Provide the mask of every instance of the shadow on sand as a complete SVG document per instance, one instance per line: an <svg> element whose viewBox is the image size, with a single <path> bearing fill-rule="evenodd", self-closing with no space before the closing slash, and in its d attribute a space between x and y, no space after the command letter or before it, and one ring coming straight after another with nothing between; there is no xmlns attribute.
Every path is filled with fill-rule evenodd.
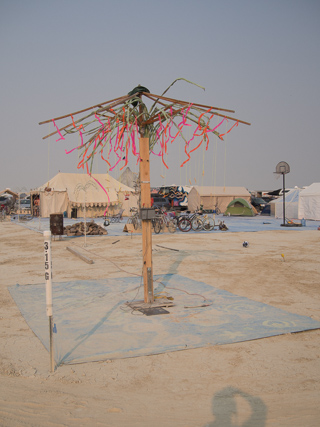
<svg viewBox="0 0 320 427"><path fill-rule="evenodd" d="M203 427L265 427L266 424L267 408L263 401L259 398L246 393L239 389L230 386L221 390L215 394L212 400L212 412L214 416L214 421L208 423ZM240 420L240 413L243 413L243 409L247 410L249 406L250 412L249 416L241 417L245 419Z"/></svg>

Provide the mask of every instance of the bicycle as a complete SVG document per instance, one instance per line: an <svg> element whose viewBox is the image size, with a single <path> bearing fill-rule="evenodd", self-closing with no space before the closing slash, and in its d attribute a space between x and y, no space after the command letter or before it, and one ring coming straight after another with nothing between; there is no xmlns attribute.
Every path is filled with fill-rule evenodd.
<svg viewBox="0 0 320 427"><path fill-rule="evenodd" d="M165 227L167 227L169 231L169 232L173 233L175 232L177 227L177 223L175 215L175 213L168 212L163 209L160 209L157 214L156 218L152 222L154 230L156 234L159 234L161 230Z"/></svg>
<svg viewBox="0 0 320 427"><path fill-rule="evenodd" d="M188 214L182 214L178 217L177 217L174 219L176 227L181 231L184 232L189 232L192 227L192 225Z"/></svg>
<svg viewBox="0 0 320 427"><path fill-rule="evenodd" d="M105 217L104 224L104 226L109 226L111 222L112 223L118 223L122 221L123 217L124 209L121 209L118 214L112 215L107 214Z"/></svg>
<svg viewBox="0 0 320 427"><path fill-rule="evenodd" d="M182 216L178 221L178 226L179 230L183 232L187 232L191 230L192 226L191 222L188 217L184 216Z"/></svg>
<svg viewBox="0 0 320 427"><path fill-rule="evenodd" d="M164 225L166 225L170 233L172 233L176 232L177 227L177 223L175 213L173 212L166 212L166 211L162 213Z"/></svg>
<svg viewBox="0 0 320 427"><path fill-rule="evenodd" d="M193 214L189 212L189 213L182 215L178 220L178 227L181 231L186 232L190 231L191 227L194 231L200 231L203 227L203 222L201 218L200 217L201 215L197 209Z"/></svg>
<svg viewBox="0 0 320 427"><path fill-rule="evenodd" d="M217 206L219 205L215 205L213 211L213 213L217 215L221 214L221 211L219 207Z"/></svg>
<svg viewBox="0 0 320 427"><path fill-rule="evenodd" d="M205 231L210 231L214 230L215 226L215 222L214 218L211 217L207 215L204 215L203 218L203 225L202 229Z"/></svg>
<svg viewBox="0 0 320 427"><path fill-rule="evenodd" d="M160 217L157 217L152 219L152 226L155 233L158 234L160 233L162 226Z"/></svg>
<svg viewBox="0 0 320 427"><path fill-rule="evenodd" d="M139 213L137 208L130 208L130 212L132 213L131 217L128 218L127 223L128 224L133 224L135 230L137 230L139 228L141 228L141 220L139 216Z"/></svg>

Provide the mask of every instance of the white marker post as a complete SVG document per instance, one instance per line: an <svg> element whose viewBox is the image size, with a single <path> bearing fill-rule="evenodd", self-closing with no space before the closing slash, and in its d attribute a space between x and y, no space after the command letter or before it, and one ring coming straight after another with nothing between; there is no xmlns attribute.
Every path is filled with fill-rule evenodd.
<svg viewBox="0 0 320 427"><path fill-rule="evenodd" d="M54 372L54 365L53 342L53 313L52 290L52 269L51 246L51 231L44 231L44 246L45 268L46 292L46 313L49 318L49 325L50 347L50 366L51 372Z"/></svg>

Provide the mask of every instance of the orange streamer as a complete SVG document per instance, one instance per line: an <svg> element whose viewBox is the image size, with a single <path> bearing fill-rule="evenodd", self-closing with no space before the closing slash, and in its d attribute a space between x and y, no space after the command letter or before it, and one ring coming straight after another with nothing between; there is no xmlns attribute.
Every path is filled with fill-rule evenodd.
<svg viewBox="0 0 320 427"><path fill-rule="evenodd" d="M219 137L222 139L223 136L227 134L236 126L238 126L239 122L237 121L226 133L222 134L221 133Z"/></svg>

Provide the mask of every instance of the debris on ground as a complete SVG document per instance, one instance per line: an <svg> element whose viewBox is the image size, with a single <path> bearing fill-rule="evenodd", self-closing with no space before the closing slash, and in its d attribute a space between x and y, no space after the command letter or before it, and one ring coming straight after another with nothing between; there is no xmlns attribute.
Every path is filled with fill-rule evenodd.
<svg viewBox="0 0 320 427"><path fill-rule="evenodd" d="M80 236L85 235L85 223L83 222L78 222L80 223L75 223L75 224L64 227L64 234L68 236ZM101 226L100 226L93 221L86 223L86 235L106 235L109 233Z"/></svg>
<svg viewBox="0 0 320 427"><path fill-rule="evenodd" d="M223 231L227 231L228 229L228 228L224 222L225 221L219 221L219 229Z"/></svg>

